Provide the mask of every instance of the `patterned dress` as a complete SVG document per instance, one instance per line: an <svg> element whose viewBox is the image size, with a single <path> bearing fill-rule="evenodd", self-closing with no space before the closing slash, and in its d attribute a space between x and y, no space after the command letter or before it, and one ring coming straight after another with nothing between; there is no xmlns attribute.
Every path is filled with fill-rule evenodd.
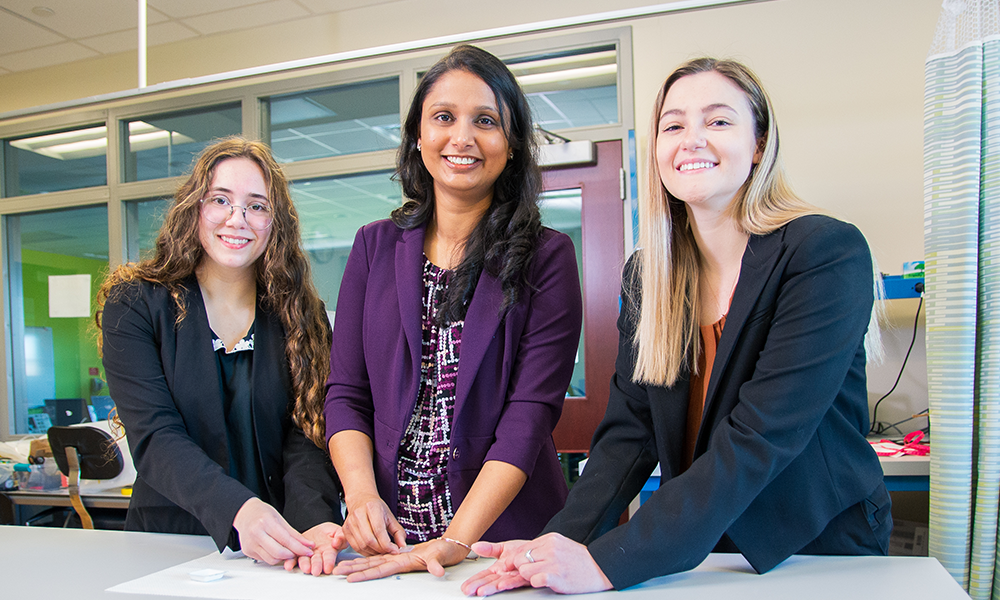
<svg viewBox="0 0 1000 600"><path fill-rule="evenodd" d="M397 518L406 532L408 540L420 542L442 536L454 514L448 480L448 462L450 451L451 428L455 402L455 384L457 377L461 336L464 320L439 326L435 323L439 306L444 297L451 272L435 266L425 256L423 272L421 376L415 408L407 429L401 441L397 467L399 486Z"/></svg>

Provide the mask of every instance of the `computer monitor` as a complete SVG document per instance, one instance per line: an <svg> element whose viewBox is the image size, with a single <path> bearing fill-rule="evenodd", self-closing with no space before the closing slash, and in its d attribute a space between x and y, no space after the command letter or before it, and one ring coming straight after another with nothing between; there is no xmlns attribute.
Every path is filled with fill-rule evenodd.
<svg viewBox="0 0 1000 600"><path fill-rule="evenodd" d="M91 396L91 405L92 419L94 422L106 420L111 412L115 408L115 404L110 396Z"/></svg>
<svg viewBox="0 0 1000 600"><path fill-rule="evenodd" d="M87 402L81 398L75 398L71 399L45 399L46 413L48 414L53 425L62 426L68 426L91 421Z"/></svg>

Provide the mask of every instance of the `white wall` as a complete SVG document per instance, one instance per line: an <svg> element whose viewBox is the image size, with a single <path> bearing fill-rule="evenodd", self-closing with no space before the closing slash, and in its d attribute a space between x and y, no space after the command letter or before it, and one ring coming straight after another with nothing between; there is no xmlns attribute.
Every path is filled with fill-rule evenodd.
<svg viewBox="0 0 1000 600"><path fill-rule="evenodd" d="M633 24L637 140L643 157L649 116L657 90L674 65L698 55L733 57L751 66L762 79L775 105L786 169L797 192L806 200L856 224L867 235L882 272L900 274L903 262L923 259L923 67L940 11L940 0L779 0L642 20ZM888 303L889 328L885 333L887 357L883 364L869 366L869 395L872 403L892 387L911 338L917 300L898 300ZM922 311L917 341L898 388L879 407L878 420L899 421L927 407L926 370ZM927 419L918 419L900 427L908 431L926 426Z"/></svg>

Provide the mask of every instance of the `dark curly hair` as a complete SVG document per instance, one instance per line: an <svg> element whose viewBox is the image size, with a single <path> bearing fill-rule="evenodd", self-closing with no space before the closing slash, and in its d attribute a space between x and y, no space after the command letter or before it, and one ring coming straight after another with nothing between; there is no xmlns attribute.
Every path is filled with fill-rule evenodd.
<svg viewBox="0 0 1000 600"><path fill-rule="evenodd" d="M463 259L455 269L439 312L441 323L463 320L483 268L500 280L504 298L498 312L501 316L516 303L527 281L528 267L535 253L541 228L538 200L542 187L529 103L512 73L497 57L475 46L460 44L439 61L423 76L414 94L402 131L395 178L400 181L406 202L391 213L392 220L399 228L412 229L426 224L434 214L434 182L417 149L424 101L432 88L441 76L453 70L463 70L477 76L492 90L499 108L501 125L512 154L495 183L492 202L466 241Z"/></svg>
<svg viewBox="0 0 1000 600"><path fill-rule="evenodd" d="M207 194L217 165L228 158L248 158L260 168L267 186L273 219L265 252L255 263L258 298L262 305L279 316L285 332L285 352L295 399L292 418L318 447L325 448L325 422L322 410L325 384L329 371L331 330L324 306L312 282L310 266L301 244L299 218L291 199L287 181L280 167L265 144L235 136L215 142L205 149L197 159L192 172L176 193L157 238L153 257L140 262L120 265L102 284L97 297L98 309L95 317L98 333L98 348L102 349L101 316L105 301L123 293L129 283L142 280L161 285L168 289L174 301L178 325L187 315L184 281L194 273L204 254L199 235L200 200Z"/></svg>

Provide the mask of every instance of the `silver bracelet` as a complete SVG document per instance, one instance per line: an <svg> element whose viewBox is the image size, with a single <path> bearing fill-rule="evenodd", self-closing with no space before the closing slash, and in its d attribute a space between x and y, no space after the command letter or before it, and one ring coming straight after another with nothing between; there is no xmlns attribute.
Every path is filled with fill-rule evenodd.
<svg viewBox="0 0 1000 600"><path fill-rule="evenodd" d="M476 560L480 557L473 551L470 545L458 540L442 536L437 539L456 544L461 546L468 550L471 555L472 555L471 560Z"/></svg>

